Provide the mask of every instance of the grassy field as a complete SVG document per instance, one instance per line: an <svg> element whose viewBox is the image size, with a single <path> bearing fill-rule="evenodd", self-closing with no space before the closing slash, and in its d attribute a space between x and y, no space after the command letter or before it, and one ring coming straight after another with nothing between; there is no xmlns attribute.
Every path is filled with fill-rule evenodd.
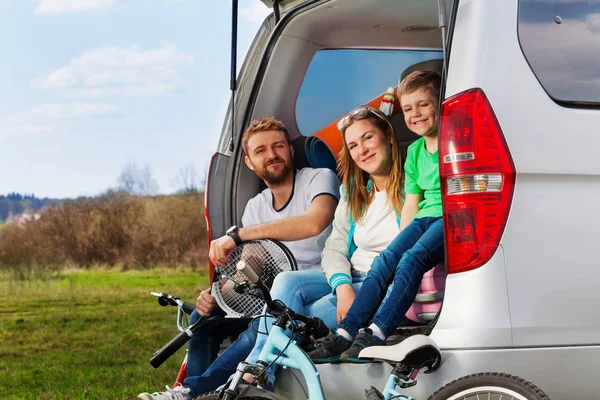
<svg viewBox="0 0 600 400"><path fill-rule="evenodd" d="M172 385L185 352L183 348L158 369L152 368L148 362L153 353L178 333L175 323L175 307L160 307L154 297L149 296L149 291L161 291L176 295L187 301L194 301L201 288L209 286L206 273L183 270L154 269L145 271L105 271L65 272L59 278L46 281L15 281L0 277L0 395L4 399L134 399L140 391L159 391L166 384Z"/></svg>

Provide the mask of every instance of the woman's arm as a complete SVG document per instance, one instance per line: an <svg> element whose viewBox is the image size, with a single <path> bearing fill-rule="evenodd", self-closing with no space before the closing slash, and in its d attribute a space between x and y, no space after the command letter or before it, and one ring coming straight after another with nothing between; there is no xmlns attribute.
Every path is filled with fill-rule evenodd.
<svg viewBox="0 0 600 400"><path fill-rule="evenodd" d="M343 192L336 209L333 223L332 232L326 242L325 247L322 253L322 268L331 287L333 292L337 295L337 322L339 323L345 316L355 298L355 294L352 286L351 269L351 264L348 258L350 225L350 221L347 211L347 204Z"/></svg>
<svg viewBox="0 0 600 400"><path fill-rule="evenodd" d="M348 256L348 239L350 227L349 217L346 211L347 203L342 195L335 211L331 235L327 238L322 255L321 267L330 285L334 284L333 290L337 285L332 281L345 278L351 284L351 265Z"/></svg>

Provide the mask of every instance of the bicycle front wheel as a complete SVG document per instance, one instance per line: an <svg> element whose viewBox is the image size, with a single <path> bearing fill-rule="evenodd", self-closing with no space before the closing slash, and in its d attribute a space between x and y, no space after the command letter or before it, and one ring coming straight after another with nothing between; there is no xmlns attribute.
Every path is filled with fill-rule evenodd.
<svg viewBox="0 0 600 400"><path fill-rule="evenodd" d="M545 393L530 382L518 377L501 373L480 373L460 378L446 385L434 393L428 400L480 400L484 399L489 400L549 400Z"/></svg>

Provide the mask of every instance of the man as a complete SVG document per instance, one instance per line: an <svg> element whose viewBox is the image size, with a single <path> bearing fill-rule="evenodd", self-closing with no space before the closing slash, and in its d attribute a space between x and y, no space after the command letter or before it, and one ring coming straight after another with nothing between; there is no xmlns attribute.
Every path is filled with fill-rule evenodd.
<svg viewBox="0 0 600 400"><path fill-rule="evenodd" d="M283 241L295 256L299 269L319 267L321 259L320 255L330 231L339 193L339 181L334 173L327 169L311 169L293 170L293 151L288 132L283 124L270 116L252 122L244 134L242 141L246 164L268 187L248 202L242 217L243 228L231 227L226 235L212 241L208 256L215 266L225 265L228 261L228 255L243 241L267 238ZM190 340L188 351L188 377L182 386L155 394L142 393L137 397L143 400L187 400L207 391L214 390L224 383L235 370L237 364L248 356L256 339L256 331L249 326L228 349L217 359L217 353L224 338L237 334L248 325L240 326L241 319L228 324L206 329L196 333ZM190 322L194 323L200 318L222 314L208 288L201 292Z"/></svg>

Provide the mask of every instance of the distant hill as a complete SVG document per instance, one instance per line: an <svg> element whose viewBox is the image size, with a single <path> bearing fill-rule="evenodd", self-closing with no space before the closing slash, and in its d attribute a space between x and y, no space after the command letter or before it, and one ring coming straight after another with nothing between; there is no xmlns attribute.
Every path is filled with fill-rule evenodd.
<svg viewBox="0 0 600 400"><path fill-rule="evenodd" d="M33 195L14 193L10 193L7 195L0 195L0 222L6 221L9 216L15 216L24 212L33 212L38 211L47 205L59 202L61 199L38 198Z"/></svg>

